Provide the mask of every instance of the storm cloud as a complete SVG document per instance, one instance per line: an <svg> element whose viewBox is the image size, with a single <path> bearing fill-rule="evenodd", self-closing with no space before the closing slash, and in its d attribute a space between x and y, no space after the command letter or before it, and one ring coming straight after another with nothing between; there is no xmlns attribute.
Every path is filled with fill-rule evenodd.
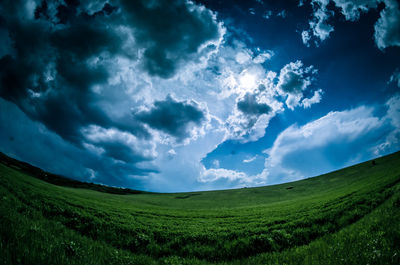
<svg viewBox="0 0 400 265"><path fill-rule="evenodd" d="M137 44L144 49L142 65L149 74L166 78L173 76L179 66L182 62L187 60L200 49L202 45L213 45L211 41L220 38L219 25L215 22L215 18L211 11L195 6L194 4L179 0L139 1L122 0L121 5L125 11L125 21L134 27L133 33Z"/></svg>
<svg viewBox="0 0 400 265"><path fill-rule="evenodd" d="M92 86L105 84L110 74L104 63L91 64L90 60L104 54L109 56L118 54L131 56L119 48L123 42L122 36L108 28L104 22L108 19L107 15L97 16L90 16L84 13L77 15L77 1L67 1L67 5L59 5L54 16L48 14L49 10L42 5L35 8L35 18L28 20L22 17L29 15L30 10L26 10L28 14L12 13L11 10L25 6L21 1L14 1L3 4L2 11L9 34L13 44L12 53L4 56L0 59L0 96L18 105L29 117L42 123L65 139L76 143L80 142L80 128L90 124L98 124L105 127L114 126L107 114L96 106L96 95L91 92ZM70 13L68 19L64 18L65 8ZM58 21L54 26L53 21Z"/></svg>
<svg viewBox="0 0 400 265"><path fill-rule="evenodd" d="M150 127L175 137L180 141L190 135L190 125L200 125L205 119L205 115L195 102L180 102L175 100L169 95L164 101L155 101L153 107L149 110L140 112L134 115L138 120L146 124Z"/></svg>
<svg viewBox="0 0 400 265"><path fill-rule="evenodd" d="M324 140L324 127L315 131L320 137L303 139L304 125L331 112L340 113L365 101L366 107L360 109L355 120L376 121L362 118L363 111L373 110L380 114L388 107L392 114L384 119L377 116L379 123L371 131L384 127L379 137L379 155L398 147L399 132L397 118L399 101L398 96L380 108L369 108L370 104L385 102L397 88L398 76L397 50L398 42L398 4L393 0L325 0L314 0L302 7L290 1L267 7L275 14L285 9L285 17L272 16L266 21L258 11L248 20L248 12L236 12L246 5L267 6L259 2L232 4L232 9L217 1L156 0L2 0L0 8L0 151L53 172L81 180L154 191L183 191L267 184L267 178L274 174L262 162L266 155L279 155L283 152L262 153L265 148L276 146L282 151L292 139L285 128L291 125L296 142L304 141L304 148L326 148L314 144L319 139ZM343 19L355 21L366 11L377 8L368 23L355 23L347 29L343 25L333 30L340 11ZM282 133L288 141L278 145L273 142ZM334 137L327 149L332 150L340 143ZM308 49L297 38L304 25L303 38ZM321 119L330 128L336 119ZM348 30L361 29L349 39ZM344 142L347 154L352 153L352 147ZM311 16L309 22L304 16L306 12ZM375 136L366 141L376 143ZM325 104L313 107L323 99ZM370 111L366 118L376 116ZM333 115L341 121L342 114ZM390 78L390 84L383 86Z"/></svg>
<svg viewBox="0 0 400 265"><path fill-rule="evenodd" d="M0 56L0 97L15 104L31 119L43 124L50 130L78 147L93 150L100 150L103 155L122 163L136 163L154 159L154 152L147 153L130 141L109 139L93 140L94 128L103 133L116 132L138 142L151 139L151 135L145 125L167 133L181 140L189 135L189 123L199 124L203 118L203 113L194 106L174 101L170 98L166 102L156 101L154 111L147 113L143 112L136 118L129 113L119 117L112 116L100 103L105 101L103 94L110 89L119 89L109 83L115 72L112 66L122 59L127 60L137 71L145 75L167 78L174 76L183 62L192 59L197 52L220 38L220 26L212 12L195 4L184 1L102 1L95 2L74 0L60 1L7 0L0 3L0 35L4 36Z"/></svg>

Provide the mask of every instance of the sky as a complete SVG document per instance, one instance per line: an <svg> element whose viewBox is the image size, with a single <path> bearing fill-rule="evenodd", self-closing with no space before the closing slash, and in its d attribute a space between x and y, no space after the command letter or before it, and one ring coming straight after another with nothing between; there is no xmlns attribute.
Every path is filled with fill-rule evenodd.
<svg viewBox="0 0 400 265"><path fill-rule="evenodd" d="M156 192L173 192L237 188L270 185L303 179L325 173L400 150L400 6L397 0L322 0L278 1L256 0L241 1L181 0L2 0L0 4L0 151L51 172L82 181Z"/></svg>

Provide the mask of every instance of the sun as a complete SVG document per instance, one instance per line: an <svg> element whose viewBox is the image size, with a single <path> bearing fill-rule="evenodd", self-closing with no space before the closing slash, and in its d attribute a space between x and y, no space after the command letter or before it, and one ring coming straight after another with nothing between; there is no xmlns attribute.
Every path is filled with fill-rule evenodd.
<svg viewBox="0 0 400 265"><path fill-rule="evenodd" d="M256 84L256 78L254 74L250 73L249 72L245 70L240 74L239 81L240 86L245 89L249 89L255 86Z"/></svg>

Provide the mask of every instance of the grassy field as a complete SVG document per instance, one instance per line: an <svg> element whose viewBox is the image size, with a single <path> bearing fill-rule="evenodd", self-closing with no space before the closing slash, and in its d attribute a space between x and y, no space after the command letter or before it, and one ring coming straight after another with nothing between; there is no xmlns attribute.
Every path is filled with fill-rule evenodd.
<svg viewBox="0 0 400 265"><path fill-rule="evenodd" d="M206 264L210 263L225 264L400 264L400 152L391 155L324 175L296 182L264 187L202 192L166 194L106 189L100 186L85 184L60 186L38 179L38 174L29 174L20 164L0 162L0 264Z"/></svg>

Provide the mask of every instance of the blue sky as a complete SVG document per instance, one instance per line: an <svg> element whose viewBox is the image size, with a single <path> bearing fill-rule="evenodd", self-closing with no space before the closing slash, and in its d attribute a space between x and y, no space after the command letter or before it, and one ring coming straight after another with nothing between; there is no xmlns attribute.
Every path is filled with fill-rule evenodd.
<svg viewBox="0 0 400 265"><path fill-rule="evenodd" d="M400 9L396 0L376 0L354 1L349 0L279 1L181 1L69 0L61 1L19 0L1 2L0 11L0 151L50 171L80 180L143 190L169 192L234 188L275 184L310 177L400 150Z"/></svg>

